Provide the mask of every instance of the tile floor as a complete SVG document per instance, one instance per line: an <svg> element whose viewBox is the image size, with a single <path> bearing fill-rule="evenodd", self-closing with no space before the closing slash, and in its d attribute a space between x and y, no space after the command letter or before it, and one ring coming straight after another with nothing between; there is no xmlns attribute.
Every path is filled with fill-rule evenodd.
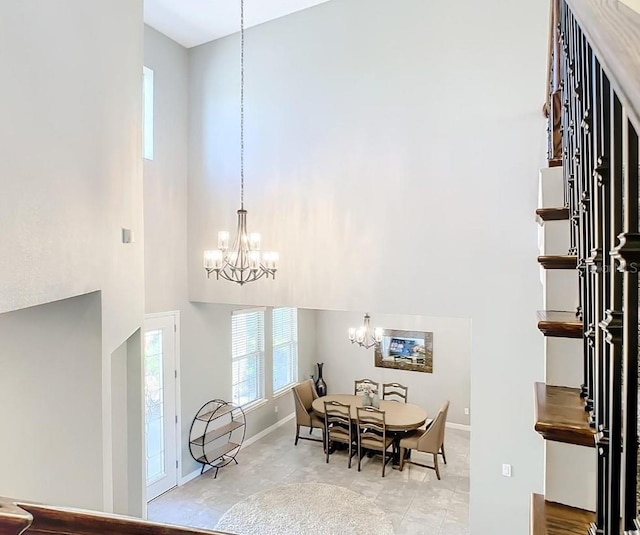
<svg viewBox="0 0 640 535"><path fill-rule="evenodd" d="M381 478L381 457L363 458L362 472L357 472L357 464L348 470L346 451L339 451L331 456L330 463L326 465L321 443L300 440L297 447L293 446L295 427L293 420L243 450L238 455L238 465L230 465L220 470L215 480L211 471L153 500L148 507L148 516L150 520L210 529L214 528L219 518L232 506L250 495L276 486L297 482L318 482L342 486L358 492L375 501L393 523L396 534L460 535L468 534L469 484L469 432L447 429L445 443L448 465L440 463L442 480L438 481L434 471L407 464L402 473L387 466L385 478ZM427 465L431 462L431 455L424 458ZM423 454L414 454L417 461Z"/></svg>

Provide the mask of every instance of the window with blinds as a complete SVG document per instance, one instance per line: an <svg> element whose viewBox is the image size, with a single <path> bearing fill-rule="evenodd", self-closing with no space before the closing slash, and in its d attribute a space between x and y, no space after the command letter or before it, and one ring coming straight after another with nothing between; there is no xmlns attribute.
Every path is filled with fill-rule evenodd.
<svg viewBox="0 0 640 535"><path fill-rule="evenodd" d="M264 397L264 309L254 309L234 312L232 318L232 397L234 404L245 405Z"/></svg>
<svg viewBox="0 0 640 535"><path fill-rule="evenodd" d="M297 308L273 308L273 392L276 393L288 387L297 382L298 372L298 349Z"/></svg>

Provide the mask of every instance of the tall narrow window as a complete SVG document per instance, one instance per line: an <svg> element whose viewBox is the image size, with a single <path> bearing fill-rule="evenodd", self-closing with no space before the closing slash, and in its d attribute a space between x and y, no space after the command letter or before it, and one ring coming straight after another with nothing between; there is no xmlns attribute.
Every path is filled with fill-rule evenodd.
<svg viewBox="0 0 640 535"><path fill-rule="evenodd" d="M154 71L145 66L143 69L143 157L149 160L153 160L154 156L154 136L153 138L154 124Z"/></svg>
<svg viewBox="0 0 640 535"><path fill-rule="evenodd" d="M297 381L298 371L298 343L297 312L297 308L273 308L273 389L274 393L281 391L288 387Z"/></svg>
<svg viewBox="0 0 640 535"><path fill-rule="evenodd" d="M252 309L233 312L232 320L232 399L235 404L245 405L260 399L264 397L264 309Z"/></svg>

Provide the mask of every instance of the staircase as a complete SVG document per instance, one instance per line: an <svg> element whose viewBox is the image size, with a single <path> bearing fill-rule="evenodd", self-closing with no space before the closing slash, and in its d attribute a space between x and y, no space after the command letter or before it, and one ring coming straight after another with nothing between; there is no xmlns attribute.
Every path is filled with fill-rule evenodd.
<svg viewBox="0 0 640 535"><path fill-rule="evenodd" d="M545 337L545 382L534 383L535 411L534 428L545 440L545 482L544 495L533 494L531 508L531 526L533 534L586 534L595 518L595 430L590 424L590 413L585 410L585 399L581 397L583 378L583 321L577 316L579 284L576 255L561 254L570 248L571 223L568 210L556 207L564 202L562 167L552 167L541 171L538 215L541 277L545 310L537 311L538 328Z"/></svg>
<svg viewBox="0 0 640 535"><path fill-rule="evenodd" d="M530 532L534 535L639 535L638 510L638 269L640 265L639 189L640 71L640 15L615 0L551 0L548 83L549 93L545 108L549 120L548 167L540 171L539 206L535 214L539 224L539 261L545 309L538 312L538 328L545 339L545 381L534 384L535 405L534 428L545 441L544 495L532 494Z"/></svg>

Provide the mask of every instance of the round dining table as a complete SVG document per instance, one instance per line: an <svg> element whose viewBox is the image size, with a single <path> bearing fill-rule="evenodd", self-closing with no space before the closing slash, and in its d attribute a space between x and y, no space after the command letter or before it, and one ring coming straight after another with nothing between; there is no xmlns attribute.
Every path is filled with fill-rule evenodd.
<svg viewBox="0 0 640 535"><path fill-rule="evenodd" d="M423 409L414 404L385 400L380 400L380 409L385 411L385 420L388 431L407 431L419 428L427 420L427 412ZM332 394L315 399L312 403L312 407L315 413L322 418L324 418L324 402L334 401L351 406L351 417L355 420L357 416L356 407L362 407L363 396L359 395L339 394Z"/></svg>

